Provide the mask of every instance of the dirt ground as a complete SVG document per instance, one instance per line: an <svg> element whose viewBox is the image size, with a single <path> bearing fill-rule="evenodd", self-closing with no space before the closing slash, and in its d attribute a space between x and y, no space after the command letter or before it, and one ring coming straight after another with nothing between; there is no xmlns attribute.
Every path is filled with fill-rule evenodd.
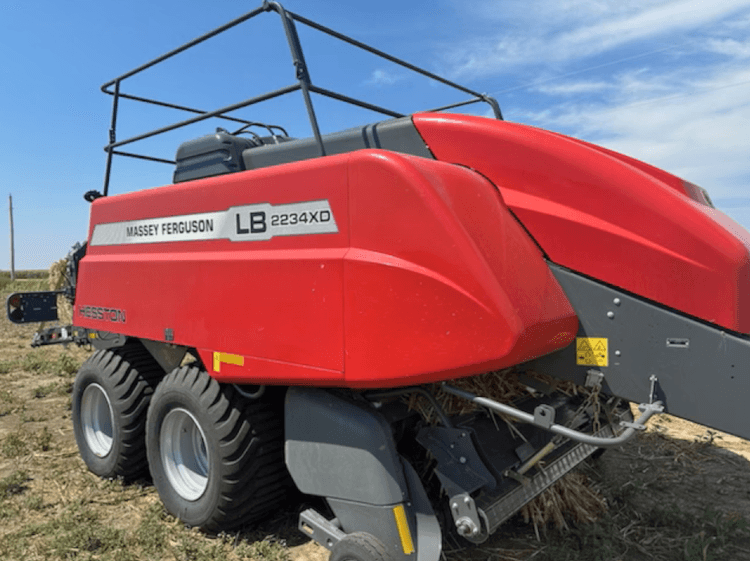
<svg viewBox="0 0 750 561"><path fill-rule="evenodd" d="M75 372L88 353L83 349L55 347L33 350L28 347L33 328L13 326L3 317L0 321L0 559L109 559L127 561L134 559L168 559L198 561L205 559L238 559L310 561L327 561L329 552L304 538L295 528L299 505L287 506L261 526L241 535L212 537L187 529L162 511L155 490L146 482L124 486L115 481L102 481L87 471L76 450L70 418L70 392ZM750 516L750 442L668 416L653 418L646 434L588 463L584 470L593 487L606 498L610 512L592 525L573 526L566 531L533 527L516 518L483 545L447 553L445 559L510 560L577 559L634 561L641 559L750 560L750 535L746 529Z"/></svg>

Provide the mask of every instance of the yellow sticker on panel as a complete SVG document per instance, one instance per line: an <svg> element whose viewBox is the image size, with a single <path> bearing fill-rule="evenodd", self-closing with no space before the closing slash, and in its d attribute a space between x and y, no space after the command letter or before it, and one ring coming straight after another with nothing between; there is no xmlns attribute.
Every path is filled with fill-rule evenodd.
<svg viewBox="0 0 750 561"><path fill-rule="evenodd" d="M214 372L220 372L221 365L222 363L235 365L240 366L244 366L244 356L220 352L213 352L213 368Z"/></svg>
<svg viewBox="0 0 750 561"><path fill-rule="evenodd" d="M608 338L582 338L580 337L576 339L576 364L583 366L591 366L608 367Z"/></svg>

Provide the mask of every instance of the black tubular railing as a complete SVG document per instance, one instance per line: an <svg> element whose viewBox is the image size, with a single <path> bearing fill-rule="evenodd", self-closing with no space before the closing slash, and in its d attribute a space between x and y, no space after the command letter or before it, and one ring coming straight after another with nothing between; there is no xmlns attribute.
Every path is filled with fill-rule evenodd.
<svg viewBox="0 0 750 561"><path fill-rule="evenodd" d="M277 2L265 0L261 6L191 41L104 84L101 88L103 92L113 96L112 114L109 132L109 142L105 148L107 155L103 192L89 191L85 198L90 201L108 194L113 156L123 156L173 165L175 161L116 149L124 146L208 119L217 118L249 126L259 124L229 115L236 110L297 91L302 92L311 128L321 156L325 156L325 148L310 94L313 93L392 117L403 117L403 114L314 85L311 80L295 24L300 23L445 85L470 95L470 99L431 110L442 111L480 102L489 104L496 118L503 119L497 100L487 95L479 93L395 57L287 10ZM263 13L271 11L280 15L295 70L296 83L246 100L211 111L204 110L121 92L121 85L125 80L175 56ZM195 116L175 123L117 141L117 118L119 103L122 99L149 104L194 114Z"/></svg>

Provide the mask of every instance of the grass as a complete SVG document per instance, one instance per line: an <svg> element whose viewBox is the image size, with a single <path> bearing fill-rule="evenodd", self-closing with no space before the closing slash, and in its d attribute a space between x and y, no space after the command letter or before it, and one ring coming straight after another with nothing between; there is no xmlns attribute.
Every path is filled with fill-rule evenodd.
<svg viewBox="0 0 750 561"><path fill-rule="evenodd" d="M186 527L165 511L153 486L147 480L125 485L118 481L103 480L88 472L77 454L70 418L70 391L74 375L89 352L82 348L54 346L31 350L28 345L34 326L13 326L4 318L0 318L0 541L0 559L32 561L134 561L144 559L178 561L302 561L309 554L327 560L326 553L309 545L296 529L297 508L293 506L255 528L238 533L210 536ZM678 445L666 439L642 439L622 456L623 477L614 479L603 464L595 463L586 472L606 499L609 509L594 524L570 524L567 531L539 527L539 538L533 528L515 519L483 545L446 553L447 561L678 561L717 561L750 559L750 532L748 528L749 501L735 512L708 507L695 510L684 509L687 481L712 474L700 455L722 443L715 433L707 431L691 442ZM46 278L29 276L11 284L7 275L0 272L2 295L36 286L46 290ZM654 504L643 500L665 485L674 490L674 497ZM734 467L728 465L726 476L740 478L748 467L746 462ZM721 499L714 498L717 507L723 506Z"/></svg>
<svg viewBox="0 0 750 561"><path fill-rule="evenodd" d="M179 561L227 560L285 561L291 557L283 539L273 537L271 531L211 536L189 529L165 512L154 488L146 482L124 485L118 481L101 480L87 471L78 455L70 422L70 393L75 374L90 351L74 347L51 346L31 350L28 345L36 325L11 325L4 316L0 320L0 454L0 560L73 560L132 561L144 559L163 559ZM0 272L0 286L3 298L13 291L47 290L47 278L39 272L17 273L18 280L11 284L8 272Z"/></svg>
<svg viewBox="0 0 750 561"><path fill-rule="evenodd" d="M21 431L17 431L7 434L0 445L0 454L6 458L11 459L18 458L28 453L29 448L27 444L27 435Z"/></svg>
<svg viewBox="0 0 750 561"><path fill-rule="evenodd" d="M24 485L29 480L28 473L24 470L19 470L14 472L0 481L0 500L3 500L10 496L22 493L28 488Z"/></svg>
<svg viewBox="0 0 750 561"><path fill-rule="evenodd" d="M740 547L750 540L747 520L741 515L728 515L709 509L698 515L688 514L669 506L644 512L626 509L606 517L594 524L578 526L566 533L552 532L545 536L545 545L533 559L541 561L590 561L636 559L653 559L661 561L711 561L743 559L744 548Z"/></svg>

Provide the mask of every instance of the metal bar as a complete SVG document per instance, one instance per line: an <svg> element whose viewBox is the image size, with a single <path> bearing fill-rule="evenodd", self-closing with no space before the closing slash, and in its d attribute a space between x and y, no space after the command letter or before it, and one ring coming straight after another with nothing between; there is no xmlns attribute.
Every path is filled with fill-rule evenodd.
<svg viewBox="0 0 750 561"><path fill-rule="evenodd" d="M121 98L173 109L200 114L204 114L208 112L202 110L161 101L142 97L120 92L119 97ZM230 116L218 115L217 118L244 124L251 124L253 122ZM104 92L112 95L114 94L111 92Z"/></svg>
<svg viewBox="0 0 750 561"><path fill-rule="evenodd" d="M326 153L322 138L314 111L309 91L308 85L304 84L301 87L304 99L314 136L318 144L321 157L325 157Z"/></svg>
<svg viewBox="0 0 750 561"><path fill-rule="evenodd" d="M294 22L292 18L278 2L271 2L265 0L263 5L266 10L274 10L280 15L290 50L294 66L297 79L302 92L308 115L315 139L318 144L321 157L326 155L325 149L309 91L311 84L311 80Z"/></svg>
<svg viewBox="0 0 750 561"><path fill-rule="evenodd" d="M300 513L298 521L298 529L317 543L325 547L330 550L347 535L337 526L315 510L311 508Z"/></svg>
<svg viewBox="0 0 750 561"><path fill-rule="evenodd" d="M643 429L646 422L654 414L662 413L664 409L662 403L658 401L650 404L640 404L639 409L643 414L633 423L627 423L627 429L617 437L609 438L601 438L565 427L554 423L549 426L535 422L535 416L506 404L502 404L488 398L481 397L444 383L441 388L447 392L468 400L476 404L510 416L527 423L533 424L556 434L578 442L599 447L608 447L620 445L627 441L639 431Z"/></svg>
<svg viewBox="0 0 750 561"><path fill-rule="evenodd" d="M264 5L251 11L177 48L120 76L101 86L101 90L107 93L111 93L106 88L123 80L143 71L188 49L202 42L260 14L267 10Z"/></svg>
<svg viewBox="0 0 750 561"><path fill-rule="evenodd" d="M295 13L287 11L287 14L299 22L371 53L411 70L447 85L469 94L484 100L483 94L474 91L409 63L375 48L314 22Z"/></svg>
<svg viewBox="0 0 750 561"><path fill-rule="evenodd" d="M380 57L413 71L476 97L478 101L487 103L492 107L495 117L501 120L503 119L501 111L498 102L491 96L474 91L440 76L416 66L396 57L370 46L308 19L293 12L286 11L288 15L299 22Z"/></svg>
<svg viewBox="0 0 750 561"><path fill-rule="evenodd" d="M314 92L334 99L377 112L397 118L405 116L404 114L393 111L356 99L310 84L309 89Z"/></svg>
<svg viewBox="0 0 750 561"><path fill-rule="evenodd" d="M272 125L264 123L256 122L247 122L245 126L230 134L235 135L246 131L255 134L248 130L251 126L255 126L266 129L271 136L275 135L273 129L277 129L285 136L289 136L285 128L278 125Z"/></svg>
<svg viewBox="0 0 750 561"><path fill-rule="evenodd" d="M498 103L495 98L485 94L483 96L483 100L491 106L496 118L500 120L503 120L502 112Z"/></svg>
<svg viewBox="0 0 750 561"><path fill-rule="evenodd" d="M115 85L111 122L109 133L109 143L106 148L107 156L103 189L103 196L107 196L109 186L112 162L112 149L116 139L116 127L120 85L120 80L116 80Z"/></svg>
<svg viewBox="0 0 750 561"><path fill-rule="evenodd" d="M298 83L290 86L259 96L220 109L158 129L118 142L108 145L105 150L121 146L138 141L179 128L211 118L221 114L233 111L243 107L271 99L300 89Z"/></svg>
<svg viewBox="0 0 750 561"><path fill-rule="evenodd" d="M144 160L174 165L177 161L159 158L145 155L115 150L112 150L112 154L115 155L124 156Z"/></svg>
<svg viewBox="0 0 750 561"><path fill-rule="evenodd" d="M432 109L426 110L426 112L439 112L451 109L476 103L484 101L480 99L471 99L464 101L455 103L447 105Z"/></svg>
<svg viewBox="0 0 750 561"><path fill-rule="evenodd" d="M15 269L14 246L14 230L13 215L12 198L12 194L9 194L9 215L10 237L10 277L11 283L15 281Z"/></svg>
<svg viewBox="0 0 750 561"><path fill-rule="evenodd" d="M484 96L480 99L472 99L452 104L429 110L427 112L439 112L475 103L482 102L488 103L492 108L495 117L499 120L503 120L503 118L499 105L495 99L489 96Z"/></svg>

